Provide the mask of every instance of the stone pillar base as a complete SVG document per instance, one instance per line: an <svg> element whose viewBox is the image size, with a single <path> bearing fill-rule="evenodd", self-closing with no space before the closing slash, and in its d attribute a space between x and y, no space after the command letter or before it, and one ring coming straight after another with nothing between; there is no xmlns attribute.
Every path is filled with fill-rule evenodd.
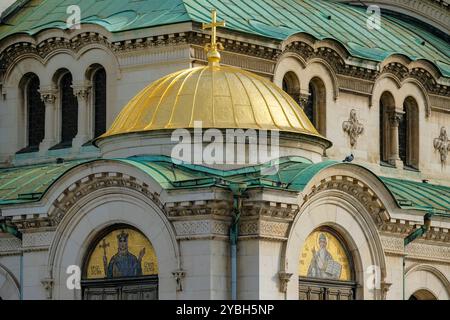
<svg viewBox="0 0 450 320"><path fill-rule="evenodd" d="M403 169L403 167L404 165L402 160L400 159L389 159L389 163L398 169Z"/></svg>

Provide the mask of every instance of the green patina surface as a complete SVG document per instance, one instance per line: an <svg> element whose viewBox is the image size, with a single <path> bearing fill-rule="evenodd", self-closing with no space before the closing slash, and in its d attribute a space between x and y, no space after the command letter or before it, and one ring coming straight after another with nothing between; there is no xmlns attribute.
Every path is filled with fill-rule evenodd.
<svg viewBox="0 0 450 320"><path fill-rule="evenodd" d="M78 5L81 9L82 23L90 23L102 26L111 32L120 32L191 21L200 22L210 21L210 11L214 6L218 11L218 18L226 20L228 29L282 40L295 33L304 32L318 39L333 39L341 43L353 56L376 61L382 61L387 57L394 54L402 54L412 60L425 59L435 64L444 76L450 77L450 44L411 22L403 21L386 13L382 13L382 28L378 30L369 30L366 25L368 15L365 8L324 0L228 0L224 1L204 0L107 0L103 1L93 0L33 0L29 1L20 1L26 3L18 12L7 19L8 25L0 25L0 39L15 33L26 33L32 35L49 28L58 28L65 29L68 15L66 11L69 5Z"/></svg>
<svg viewBox="0 0 450 320"><path fill-rule="evenodd" d="M196 165L174 163L169 156L140 156L123 159L108 160L125 163L138 169L148 175L157 182L166 190L202 188L215 186L225 188L229 188L237 184L246 184L248 188L265 188L302 191L311 179L322 170L341 163L334 161L326 161L314 164L302 157L288 157L280 158L278 162L279 170L271 174L270 170L271 166L267 164L232 170L219 170ZM62 164L56 164L37 165L4 169L0 169L0 205L11 205L39 201L52 184L68 171L79 165L97 161L105 161L101 160L91 160L69 161ZM450 213L450 187L384 177L378 177L395 199L399 207L404 209L427 210L434 209L444 214ZM262 169L266 170L262 175ZM356 166L352 164L345 165Z"/></svg>

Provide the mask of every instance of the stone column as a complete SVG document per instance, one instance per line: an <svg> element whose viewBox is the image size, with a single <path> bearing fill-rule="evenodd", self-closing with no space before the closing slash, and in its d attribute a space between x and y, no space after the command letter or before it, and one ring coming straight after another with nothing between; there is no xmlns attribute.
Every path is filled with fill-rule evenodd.
<svg viewBox="0 0 450 320"><path fill-rule="evenodd" d="M88 141L92 137L89 131L90 127L90 122L92 118L90 111L90 101L89 99L91 91L91 86L84 83L82 84L72 86L74 90L74 94L77 98L78 104L78 131L76 136L73 141L73 147L75 150L80 149L82 145Z"/></svg>
<svg viewBox="0 0 450 320"><path fill-rule="evenodd" d="M39 149L42 154L48 151L48 149L58 143L57 130L57 121L56 100L58 91L52 87L47 87L39 90L42 99L45 105L45 133L44 140L40 144Z"/></svg>
<svg viewBox="0 0 450 320"><path fill-rule="evenodd" d="M390 164L396 167L401 169L403 167L403 163L399 156L399 130L398 132L400 121L402 120L404 112L395 110L389 114L390 134L390 153L388 158Z"/></svg>

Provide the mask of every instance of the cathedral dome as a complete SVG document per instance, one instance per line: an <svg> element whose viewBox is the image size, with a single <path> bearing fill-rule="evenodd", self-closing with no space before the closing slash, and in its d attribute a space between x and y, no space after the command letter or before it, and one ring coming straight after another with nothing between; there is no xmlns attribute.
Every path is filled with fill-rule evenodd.
<svg viewBox="0 0 450 320"><path fill-rule="evenodd" d="M322 138L307 117L300 106L286 93L272 82L242 69L210 63L206 66L197 67L170 74L152 83L135 96L123 109L107 132L98 139L118 135L167 129L171 130L179 128L194 128L194 121L201 121L202 128L230 128L276 130L303 134Z"/></svg>

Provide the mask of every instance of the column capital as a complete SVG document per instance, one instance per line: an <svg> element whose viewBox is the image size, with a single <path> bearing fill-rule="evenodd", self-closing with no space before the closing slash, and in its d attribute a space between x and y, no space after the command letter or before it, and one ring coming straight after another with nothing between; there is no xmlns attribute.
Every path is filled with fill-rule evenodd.
<svg viewBox="0 0 450 320"><path fill-rule="evenodd" d="M58 91L55 87L51 86L46 86L48 87L43 87L39 89L39 92L41 96L41 99L46 105L53 104L55 103L58 92Z"/></svg>
<svg viewBox="0 0 450 320"><path fill-rule="evenodd" d="M393 110L394 111L390 111L388 114L389 121L392 126L398 127L400 122L402 121L404 114L404 112L403 111Z"/></svg>
<svg viewBox="0 0 450 320"><path fill-rule="evenodd" d="M82 82L78 83L74 83L72 86L74 94L78 99L81 99L86 100L88 97L91 91L92 86L91 85L89 82Z"/></svg>
<svg viewBox="0 0 450 320"><path fill-rule="evenodd" d="M300 92L298 95L298 100L296 100L300 105L304 109L308 102L310 97L310 93Z"/></svg>

